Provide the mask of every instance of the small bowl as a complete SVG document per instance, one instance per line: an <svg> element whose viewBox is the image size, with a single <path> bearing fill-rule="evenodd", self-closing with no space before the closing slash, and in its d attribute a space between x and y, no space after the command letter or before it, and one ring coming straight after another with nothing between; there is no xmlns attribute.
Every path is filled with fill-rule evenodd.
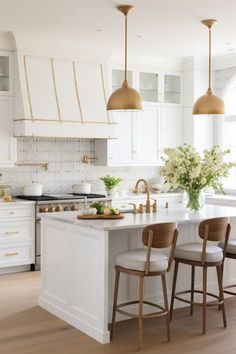
<svg viewBox="0 0 236 354"><path fill-rule="evenodd" d="M90 214L89 210L91 209L87 208L83 208L85 209L80 209L79 212L80 215L89 215Z"/></svg>
<svg viewBox="0 0 236 354"><path fill-rule="evenodd" d="M89 211L90 211L90 215L96 215L97 213L97 209L95 208L90 208Z"/></svg>

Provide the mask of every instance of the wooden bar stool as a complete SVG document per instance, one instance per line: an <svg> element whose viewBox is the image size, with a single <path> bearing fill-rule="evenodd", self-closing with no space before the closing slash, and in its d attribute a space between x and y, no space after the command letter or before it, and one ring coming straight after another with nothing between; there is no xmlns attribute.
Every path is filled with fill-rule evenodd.
<svg viewBox="0 0 236 354"><path fill-rule="evenodd" d="M215 218L213 219L206 220L200 223L198 231L200 237L204 241L201 243L190 243L177 246L174 258L175 264L170 311L170 321L172 318L174 303L174 299L190 304L190 315L193 315L193 306L196 305L201 306L203 311L202 324L202 331L204 335L206 331L206 306L221 305L224 327L227 326L224 302L223 288L222 283L222 267L225 257L230 231L229 218ZM192 268L191 277L191 290L187 290L175 293L179 263L190 264ZM219 292L218 296L214 294L207 292L207 271L208 267L216 267L217 273ZM203 290L194 290L195 266L202 267L203 271ZM199 293L203 295L203 302L194 302L194 293ZM208 241L223 241L223 249L213 244L208 244ZM219 301L212 303L207 303L207 295L217 299ZM190 292L191 299L187 300L179 296Z"/></svg>
<svg viewBox="0 0 236 354"><path fill-rule="evenodd" d="M156 224L145 227L142 234L142 241L145 246L147 246L147 249L138 249L132 250L118 254L115 259L115 268L116 272L113 307L113 312L110 338L113 338L116 314L117 312L130 317L138 318L139 322L138 350L140 350L142 345L142 325L143 319L153 318L162 316L166 317L167 334L168 342L170 339L169 312L167 292L166 279L165 275L170 269L174 254L178 235L178 231L175 223L166 223L164 224ZM133 276L139 276L139 300L124 303L117 305L118 294L120 273L124 273ZM163 307L153 303L144 300L144 278L149 276L161 276L162 282L164 301L165 306ZM121 308L133 304L139 304L139 310L137 315L124 310ZM152 306L160 310L147 314L143 314L143 305L145 304ZM169 256L160 253L157 249L163 249L171 246Z"/></svg>
<svg viewBox="0 0 236 354"><path fill-rule="evenodd" d="M236 239L230 239L228 242L227 248L226 251L226 256L224 257L232 259L236 259ZM236 296L236 292L234 292L227 289L235 288L236 286L236 284L233 284L228 286L223 287L223 289L224 293L228 293L227 294ZM224 248L224 244L221 242L220 241L219 246L222 248ZM222 278L223 276L223 264L222 266Z"/></svg>

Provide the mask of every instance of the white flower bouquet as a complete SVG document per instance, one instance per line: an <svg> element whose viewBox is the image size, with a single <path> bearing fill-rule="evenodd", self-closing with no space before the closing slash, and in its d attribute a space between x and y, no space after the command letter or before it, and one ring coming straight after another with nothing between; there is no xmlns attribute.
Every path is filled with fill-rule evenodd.
<svg viewBox="0 0 236 354"><path fill-rule="evenodd" d="M236 166L236 163L226 162L224 158L231 151L227 150L221 151L219 146L215 146L208 150L204 150L203 157L190 145L185 144L176 148L168 148L164 149L165 157L161 157L165 164L161 169L161 174L164 178L166 183L168 182L173 189L180 188L184 190L188 195L188 203L187 207L191 210L200 210L199 195L204 187L212 187L214 190L223 191L223 187L220 179L227 177L231 168Z"/></svg>

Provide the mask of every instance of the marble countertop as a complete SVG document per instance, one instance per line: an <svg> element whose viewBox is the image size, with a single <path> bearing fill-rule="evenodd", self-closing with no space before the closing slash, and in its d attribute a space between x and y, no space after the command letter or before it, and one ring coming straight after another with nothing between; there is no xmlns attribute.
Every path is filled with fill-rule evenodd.
<svg viewBox="0 0 236 354"><path fill-rule="evenodd" d="M125 214L125 219L115 220L81 220L77 219L78 212L66 212L46 214L42 216L43 221L52 220L75 225L108 231L114 230L143 228L148 225L156 223L177 222L177 223L198 222L209 218L222 217L236 217L236 207L212 205L205 205L199 212L189 212L182 204L178 203L179 204L173 204L167 209L160 206L157 213L143 214Z"/></svg>

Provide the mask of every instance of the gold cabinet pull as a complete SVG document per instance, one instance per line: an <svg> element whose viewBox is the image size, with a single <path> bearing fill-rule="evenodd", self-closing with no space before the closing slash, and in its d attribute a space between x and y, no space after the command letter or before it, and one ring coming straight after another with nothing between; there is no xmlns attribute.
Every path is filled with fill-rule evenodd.
<svg viewBox="0 0 236 354"><path fill-rule="evenodd" d="M10 253L6 253L5 256L15 256L19 254L18 252L14 252Z"/></svg>
<svg viewBox="0 0 236 354"><path fill-rule="evenodd" d="M17 231L11 231L13 232L7 231L9 232L5 232L5 235L14 235L20 233Z"/></svg>

